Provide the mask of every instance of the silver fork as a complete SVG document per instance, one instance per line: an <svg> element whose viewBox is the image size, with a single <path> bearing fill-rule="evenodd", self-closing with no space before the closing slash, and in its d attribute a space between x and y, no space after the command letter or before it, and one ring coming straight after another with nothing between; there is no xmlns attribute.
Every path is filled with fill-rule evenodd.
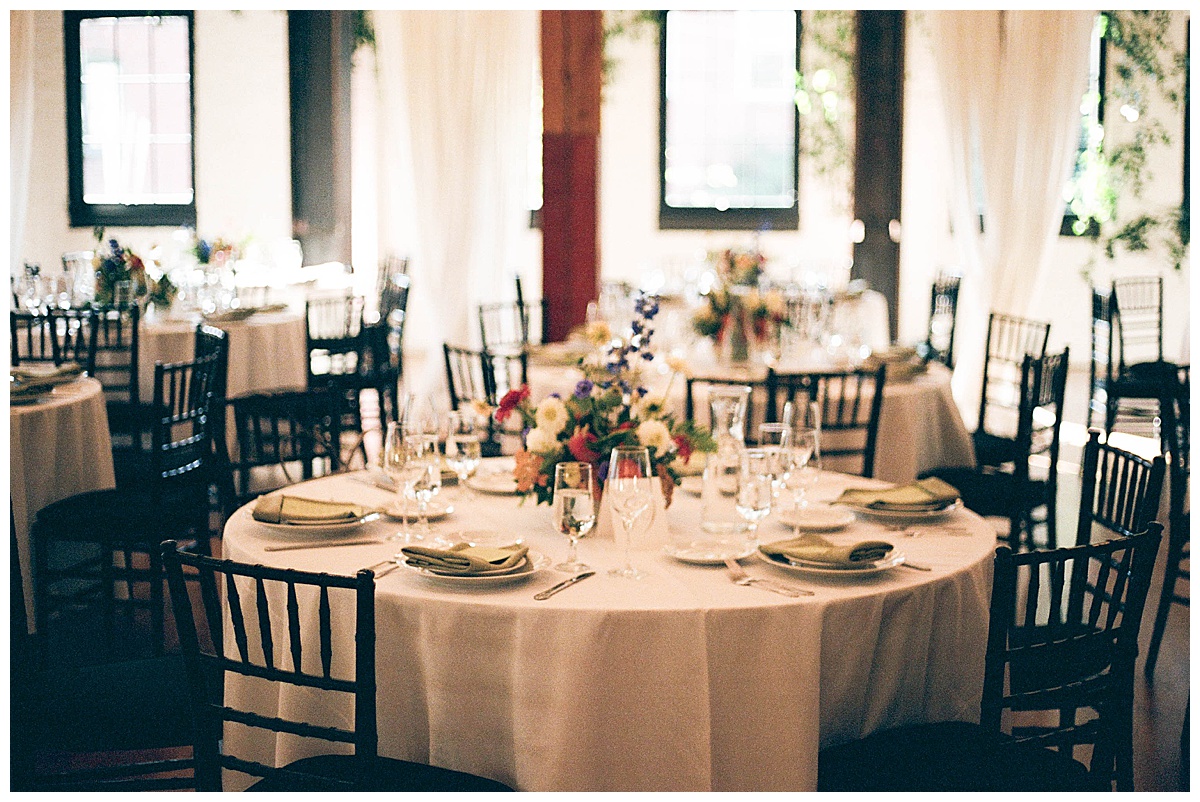
<svg viewBox="0 0 1200 802"><path fill-rule="evenodd" d="M811 596L815 594L811 591L782 584L769 579L749 576L736 561L731 558L726 558L724 562L731 574L734 583L743 586L755 586L793 598L805 595Z"/></svg>

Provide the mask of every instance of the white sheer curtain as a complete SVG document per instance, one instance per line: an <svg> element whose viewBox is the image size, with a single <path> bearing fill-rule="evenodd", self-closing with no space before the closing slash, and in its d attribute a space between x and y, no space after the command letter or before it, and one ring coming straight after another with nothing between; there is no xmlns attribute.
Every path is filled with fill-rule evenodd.
<svg viewBox="0 0 1200 802"><path fill-rule="evenodd" d="M993 310L1021 316L1027 315L1037 277L1045 268L1050 244L1060 228L1063 210L1062 189L1072 167L1079 133L1079 104L1086 86L1089 44L1096 11L940 11L928 12L933 50L946 116L953 232L965 272L960 300L955 388L961 403L978 394L988 311ZM980 234L978 220L982 209L984 233Z"/></svg>
<svg viewBox="0 0 1200 802"><path fill-rule="evenodd" d="M34 103L33 55L35 51L35 11L10 11L10 272L19 271L24 259L24 233L29 199Z"/></svg>
<svg viewBox="0 0 1200 802"><path fill-rule="evenodd" d="M408 390L431 393L442 383L441 342L471 345L476 337L474 306L484 299L512 299L518 245L529 224L526 191L532 65L538 51L538 11L374 11L379 87L379 179L380 251L412 255L413 288L405 334L406 348L423 355L424 371L407 379Z"/></svg>

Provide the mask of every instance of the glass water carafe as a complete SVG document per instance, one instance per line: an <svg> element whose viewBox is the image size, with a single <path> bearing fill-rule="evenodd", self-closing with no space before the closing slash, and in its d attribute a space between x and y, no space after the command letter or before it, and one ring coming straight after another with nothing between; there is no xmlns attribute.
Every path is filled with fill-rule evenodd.
<svg viewBox="0 0 1200 802"><path fill-rule="evenodd" d="M744 445L745 422L751 388L744 385L713 387L709 388L709 398L712 434L720 450L723 440L731 440L739 446Z"/></svg>

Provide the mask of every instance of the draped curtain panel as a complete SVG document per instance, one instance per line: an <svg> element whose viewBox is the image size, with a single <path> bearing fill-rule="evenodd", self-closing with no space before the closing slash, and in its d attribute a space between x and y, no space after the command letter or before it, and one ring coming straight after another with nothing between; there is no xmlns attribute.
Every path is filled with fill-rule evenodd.
<svg viewBox="0 0 1200 802"><path fill-rule="evenodd" d="M1005 11L928 11L937 76L946 114L953 235L965 270L960 305L955 391L962 404L978 393L988 312L992 310L1022 316L1027 315L1039 274L1054 267L1046 263L1053 238L1059 234L1064 204L1061 193L1074 163L1080 121L1079 104L1086 87L1090 39L1096 11Z"/></svg>
<svg viewBox="0 0 1200 802"><path fill-rule="evenodd" d="M374 11L379 75L380 208L381 252L412 253L413 288L405 343L435 357L443 338L457 345L476 343L474 307L482 300L514 298L515 254L529 221L526 199L529 124L538 33L537 11ZM425 377L411 377L409 391L431 392L440 378L441 360L431 357Z"/></svg>
<svg viewBox="0 0 1200 802"><path fill-rule="evenodd" d="M23 260L24 233L29 201L34 102L34 82L33 55L35 51L35 11L10 11L10 272L20 271Z"/></svg>

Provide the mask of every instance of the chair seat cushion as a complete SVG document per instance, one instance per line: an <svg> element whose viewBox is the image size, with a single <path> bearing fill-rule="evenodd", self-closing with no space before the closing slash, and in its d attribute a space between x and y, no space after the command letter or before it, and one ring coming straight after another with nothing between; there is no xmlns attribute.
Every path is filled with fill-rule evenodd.
<svg viewBox="0 0 1200 802"><path fill-rule="evenodd" d="M1019 486L1012 474L999 472L982 472L969 468L940 468L922 474L920 478L936 477L950 484L958 490L966 507L979 515L1009 517L1024 504L1031 510L1046 504L1048 491L1047 482L1032 480L1024 487Z"/></svg>
<svg viewBox="0 0 1200 802"><path fill-rule="evenodd" d="M1017 448L1014 438L1000 436L981 431L975 431L972 435L977 465L988 465L993 466L1011 462L1015 459Z"/></svg>
<svg viewBox="0 0 1200 802"><path fill-rule="evenodd" d="M146 492L135 487L127 487L86 492L57 501L37 513L38 530L55 540L90 542L114 541L156 544L171 537L180 536L206 525L207 507L207 484L198 475L196 484L181 487L156 503Z"/></svg>
<svg viewBox="0 0 1200 802"><path fill-rule="evenodd" d="M369 772L363 773L356 758L348 755L320 755L299 760L289 764L286 768L309 775L312 779L281 775L265 778L250 787L249 791L289 792L330 790L430 792L442 791L465 792L510 791L514 789L498 782L470 774L422 764L380 757L375 759Z"/></svg>
<svg viewBox="0 0 1200 802"><path fill-rule="evenodd" d="M985 730L978 725L964 722L944 722L906 727L876 733L861 740L824 749L819 756L818 791L881 791L902 792L984 791L989 792L1078 791L1098 790L1098 784L1084 765L1061 753L1029 744L1018 743L1006 735Z"/></svg>
<svg viewBox="0 0 1200 802"><path fill-rule="evenodd" d="M194 744L189 703L187 675L180 654L149 659L52 669L14 680L12 702L21 709L13 714L28 724L21 730L38 749L63 752L94 752L190 746Z"/></svg>

